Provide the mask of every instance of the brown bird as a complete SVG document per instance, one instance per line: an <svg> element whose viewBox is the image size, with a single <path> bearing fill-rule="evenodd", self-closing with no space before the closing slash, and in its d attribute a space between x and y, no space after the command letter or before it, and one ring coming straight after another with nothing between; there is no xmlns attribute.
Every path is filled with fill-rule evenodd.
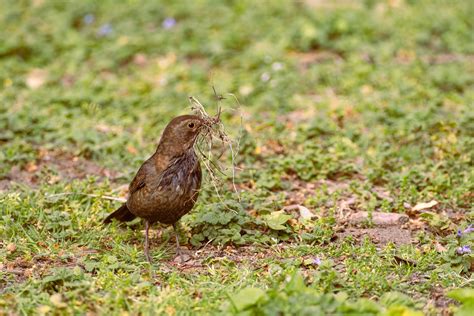
<svg viewBox="0 0 474 316"><path fill-rule="evenodd" d="M156 222L173 225L176 237L177 253L183 261L179 243L179 239L176 228L176 224L180 218L192 209L198 197L202 176L199 160L194 150L194 145L197 137L206 127L204 120L194 115L184 115L175 118L166 126L155 152L140 168L129 186L129 195L127 201L119 208L105 219L103 223L109 223L114 219L124 222L133 220L136 216L145 220L145 253L147 260L151 262L149 251L149 227Z"/></svg>

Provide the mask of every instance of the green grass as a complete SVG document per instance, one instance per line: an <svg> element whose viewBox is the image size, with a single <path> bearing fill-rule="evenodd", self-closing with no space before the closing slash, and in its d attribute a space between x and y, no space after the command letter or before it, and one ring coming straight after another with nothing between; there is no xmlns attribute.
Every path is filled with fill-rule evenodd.
<svg viewBox="0 0 474 316"><path fill-rule="evenodd" d="M430 315L456 311L468 314L473 306L472 254L457 254L458 247L472 244L473 234L455 235L473 222L474 182L474 43L472 35L474 7L467 1L210 1L179 2L171 1L83 1L75 3L56 1L4 1L0 3L0 236L0 314L122 314L195 314L298 315L357 314L416 315L416 311ZM197 96L212 114L216 108L212 85L225 96L223 120L232 137L239 140L236 183L241 195L234 193L230 178L224 180L218 197L208 178L193 212L181 220L181 243L194 258L184 267L174 262L174 236L170 227L155 227L152 242L153 265L148 265L143 254L143 233L141 224L102 226L101 220L120 204L101 196L120 196L142 162L152 153L164 126L172 117L189 112L187 96ZM378 243L364 234L340 235L347 226L343 219L354 211L409 213L410 244ZM296 211L278 212L292 204L304 205L317 216L303 222ZM409 211L415 204L436 200L438 205L420 213ZM356 232L369 227L382 236L386 230L369 222ZM163 20L172 17L177 23L169 29L162 27Z"/></svg>

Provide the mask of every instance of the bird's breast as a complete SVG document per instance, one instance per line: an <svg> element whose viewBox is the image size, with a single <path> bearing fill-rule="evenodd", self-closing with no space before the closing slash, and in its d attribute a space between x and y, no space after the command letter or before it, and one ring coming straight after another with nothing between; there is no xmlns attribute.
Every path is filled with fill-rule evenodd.
<svg viewBox="0 0 474 316"><path fill-rule="evenodd" d="M137 196L131 196L130 200L134 200L139 203L133 203L131 211L136 215L152 221L159 221L165 223L174 223L182 216L191 210L198 196L202 176L199 161L194 151L190 152L172 159L166 169L162 172L153 176L148 178L145 188L135 194Z"/></svg>

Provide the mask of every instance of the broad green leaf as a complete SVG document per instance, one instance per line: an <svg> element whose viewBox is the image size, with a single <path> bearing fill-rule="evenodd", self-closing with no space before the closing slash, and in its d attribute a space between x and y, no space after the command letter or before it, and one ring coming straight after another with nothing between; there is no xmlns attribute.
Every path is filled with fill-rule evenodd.
<svg viewBox="0 0 474 316"><path fill-rule="evenodd" d="M307 287L306 286L303 278L299 273L295 273L287 285L286 288L289 292L301 292L305 291Z"/></svg>
<svg viewBox="0 0 474 316"><path fill-rule="evenodd" d="M393 306L383 315L388 316L421 316L425 315L420 311L416 311L404 306Z"/></svg>
<svg viewBox="0 0 474 316"><path fill-rule="evenodd" d="M456 289L451 291L447 293L447 296L456 300L462 303L461 307L457 310L455 311L454 315L457 316L467 316L474 315L474 289L472 288L464 288L460 289Z"/></svg>
<svg viewBox="0 0 474 316"><path fill-rule="evenodd" d="M271 229L276 230L285 230L286 228L283 224L287 222L288 220L292 218L292 216L285 213L285 211L276 211L269 214L263 216L263 218L265 222Z"/></svg>
<svg viewBox="0 0 474 316"><path fill-rule="evenodd" d="M257 288L249 287L241 290L235 295L231 298L233 304L237 310L237 311L241 311L247 308L256 304L261 298L265 296L265 292L261 289Z"/></svg>
<svg viewBox="0 0 474 316"><path fill-rule="evenodd" d="M406 295L402 293L398 292L389 292L385 294L380 298L380 302L385 306L389 307L394 306L406 306L413 307L413 303L411 299Z"/></svg>
<svg viewBox="0 0 474 316"><path fill-rule="evenodd" d="M460 302L463 303L470 305L474 305L474 288L460 288L458 289L454 289L447 293L447 296Z"/></svg>

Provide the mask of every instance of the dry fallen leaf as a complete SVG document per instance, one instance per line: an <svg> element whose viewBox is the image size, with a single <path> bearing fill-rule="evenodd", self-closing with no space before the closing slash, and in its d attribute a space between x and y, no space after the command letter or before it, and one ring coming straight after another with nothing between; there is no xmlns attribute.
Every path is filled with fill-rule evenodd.
<svg viewBox="0 0 474 316"><path fill-rule="evenodd" d="M445 247L438 242L436 242L435 245L435 249L439 252L445 252L448 250Z"/></svg>
<svg viewBox="0 0 474 316"><path fill-rule="evenodd" d="M357 201L358 200L354 197L351 197L346 200L340 202L338 211L341 212L346 210L350 210L352 205L354 205Z"/></svg>
<svg viewBox="0 0 474 316"><path fill-rule="evenodd" d="M295 205L290 205L285 207L284 210L287 211L298 210L300 219L307 220L305 219L310 219L316 216L316 215L309 210L309 209L302 205L294 204Z"/></svg>
<svg viewBox="0 0 474 316"><path fill-rule="evenodd" d="M60 293L56 293L50 296L50 301L55 307L62 308L67 306L67 304L63 302L63 299L61 294Z"/></svg>
<svg viewBox="0 0 474 316"><path fill-rule="evenodd" d="M44 315L48 314L51 310L51 307L46 305L40 305L37 309L38 315Z"/></svg>
<svg viewBox="0 0 474 316"><path fill-rule="evenodd" d="M29 269L25 269L23 273L24 276L27 277L31 277L33 274L33 269L31 268Z"/></svg>
<svg viewBox="0 0 474 316"><path fill-rule="evenodd" d="M168 305L165 310L165 311L168 316L172 316L176 314L176 311L174 307L170 305Z"/></svg>
<svg viewBox="0 0 474 316"><path fill-rule="evenodd" d="M46 82L48 75L47 71L40 69L34 69L27 75L26 80L26 84L29 88L34 89L36 89L42 86Z"/></svg>
<svg viewBox="0 0 474 316"><path fill-rule="evenodd" d="M139 54L135 54L133 58L133 63L139 66L144 66L148 63L148 59L146 55L141 53L137 53Z"/></svg>
<svg viewBox="0 0 474 316"><path fill-rule="evenodd" d="M138 151L134 146L130 145L129 144L126 148L128 152L134 155L135 155L139 152Z"/></svg>
<svg viewBox="0 0 474 316"><path fill-rule="evenodd" d="M244 86L239 87L239 93L243 96L247 96L252 93L254 89L253 86L249 85L242 85Z"/></svg>
<svg viewBox="0 0 474 316"><path fill-rule="evenodd" d="M58 183L61 179L61 177L56 175L53 175L49 177L47 182L49 183L47 184L54 184Z"/></svg>
<svg viewBox="0 0 474 316"><path fill-rule="evenodd" d="M26 171L32 173L30 172L34 172L38 170L38 165L33 161L31 161L26 164L25 169Z"/></svg>
<svg viewBox="0 0 474 316"><path fill-rule="evenodd" d="M175 63L177 59L176 54L172 53L160 57L156 60L158 65L161 69L165 69L169 67Z"/></svg>
<svg viewBox="0 0 474 316"><path fill-rule="evenodd" d="M310 219L316 216L314 214L307 208L301 205L299 205L300 218L303 219Z"/></svg>
<svg viewBox="0 0 474 316"><path fill-rule="evenodd" d="M412 231L423 229L427 226L425 222L420 220L421 219L411 219L409 222L409 226Z"/></svg>
<svg viewBox="0 0 474 316"><path fill-rule="evenodd" d="M424 203L419 203L415 205L412 209L412 211L416 212L419 211L429 209L437 205L438 203L437 201L433 200L432 201Z"/></svg>
<svg viewBox="0 0 474 316"><path fill-rule="evenodd" d="M16 244L12 243L8 244L6 247L7 251L11 253L15 252L17 248Z"/></svg>
<svg viewBox="0 0 474 316"><path fill-rule="evenodd" d="M287 223L291 226L294 227L296 227L298 225L298 221L297 220L292 218L293 219L289 219Z"/></svg>

